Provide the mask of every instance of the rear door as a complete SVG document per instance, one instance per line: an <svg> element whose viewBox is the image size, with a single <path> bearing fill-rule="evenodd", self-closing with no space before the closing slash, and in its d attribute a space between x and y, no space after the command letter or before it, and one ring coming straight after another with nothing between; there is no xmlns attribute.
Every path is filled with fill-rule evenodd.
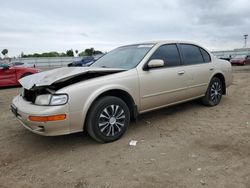
<svg viewBox="0 0 250 188"><path fill-rule="evenodd" d="M214 68L212 61L211 63L211 58L208 52L202 48L198 46L190 44L178 44L182 57L183 62L185 66L185 70L186 72L190 77L187 84L187 97L190 98L197 97L205 94L206 91L210 80L209 80L215 70L215 66Z"/></svg>
<svg viewBox="0 0 250 188"><path fill-rule="evenodd" d="M157 68L152 68L148 70L138 71L140 86L141 108L140 110L141 112L157 108L186 99L186 89L188 77L185 73L184 67L182 66L181 61L180 55L176 44L167 44L159 47L153 54L149 59L148 62L153 59L160 59L164 61L165 66Z"/></svg>
<svg viewBox="0 0 250 188"><path fill-rule="evenodd" d="M4 69L3 66L0 65L0 86L6 86L17 85L17 81L16 76L15 69L11 67L7 69Z"/></svg>

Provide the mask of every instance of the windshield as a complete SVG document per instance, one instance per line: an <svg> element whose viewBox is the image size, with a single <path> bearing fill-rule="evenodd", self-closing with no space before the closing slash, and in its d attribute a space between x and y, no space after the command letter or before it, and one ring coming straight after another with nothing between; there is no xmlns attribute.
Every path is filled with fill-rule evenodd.
<svg viewBox="0 0 250 188"><path fill-rule="evenodd" d="M113 50L99 59L90 66L94 67L99 67L112 68L131 69L137 66L138 64L145 56L153 46L153 44L142 44L138 45L133 45L120 47L114 50Z"/></svg>

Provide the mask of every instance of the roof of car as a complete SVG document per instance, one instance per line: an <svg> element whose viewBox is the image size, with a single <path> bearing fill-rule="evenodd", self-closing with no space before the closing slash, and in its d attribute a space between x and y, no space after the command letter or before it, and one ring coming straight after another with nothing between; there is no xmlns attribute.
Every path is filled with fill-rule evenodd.
<svg viewBox="0 0 250 188"><path fill-rule="evenodd" d="M153 44L161 45L165 44L178 43L182 43L195 45L199 46L207 50L208 51L210 51L199 44L193 42L180 40L154 40L156 41L152 41L140 42L132 44L125 45L123 46L136 45Z"/></svg>
<svg viewBox="0 0 250 188"><path fill-rule="evenodd" d="M132 44L127 44L129 45L133 45L148 44L157 44L161 45L162 44L177 43L184 43L198 45L198 46L200 45L193 42L188 41L176 40L156 40L154 41L150 41L140 42Z"/></svg>

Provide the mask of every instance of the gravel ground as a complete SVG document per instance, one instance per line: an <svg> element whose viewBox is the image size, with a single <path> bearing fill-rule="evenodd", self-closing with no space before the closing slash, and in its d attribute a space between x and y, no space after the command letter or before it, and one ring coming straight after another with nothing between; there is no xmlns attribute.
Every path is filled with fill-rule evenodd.
<svg viewBox="0 0 250 188"><path fill-rule="evenodd" d="M56 137L43 137L32 133L22 127L8 109L12 98L20 92L20 88L0 89L0 187L8 188L51 187L101 188L122 187L165 187L188 187L249 188L250 182L250 67L234 67L234 81L218 107L205 107L196 101L183 104L148 113L139 117L138 121L131 124L126 134L118 141L108 144L99 144L90 139L86 134L82 133ZM133 147L127 144L133 139L138 141L137 145Z"/></svg>

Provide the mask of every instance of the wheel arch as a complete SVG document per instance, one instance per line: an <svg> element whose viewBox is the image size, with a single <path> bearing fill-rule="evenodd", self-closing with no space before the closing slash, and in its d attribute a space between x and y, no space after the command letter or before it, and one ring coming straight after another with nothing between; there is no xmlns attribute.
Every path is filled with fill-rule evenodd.
<svg viewBox="0 0 250 188"><path fill-rule="evenodd" d="M126 104L130 110L130 114L132 118L136 119L137 113L137 108L135 104L134 100L131 95L127 92L123 90L119 89L113 89L106 91L101 94L96 98L94 102L100 98L106 96L112 96L122 99Z"/></svg>
<svg viewBox="0 0 250 188"><path fill-rule="evenodd" d="M85 129L86 122L88 117L88 112L89 114L90 109L96 101L102 97L107 96L112 96L117 97L123 100L127 105L130 111L130 117L135 120L137 118L138 112L137 106L134 99L130 93L129 91L128 91L124 88L113 88L106 89L98 92L93 95L95 96L90 96L90 98L84 108L85 108L85 114L84 118L83 129Z"/></svg>

